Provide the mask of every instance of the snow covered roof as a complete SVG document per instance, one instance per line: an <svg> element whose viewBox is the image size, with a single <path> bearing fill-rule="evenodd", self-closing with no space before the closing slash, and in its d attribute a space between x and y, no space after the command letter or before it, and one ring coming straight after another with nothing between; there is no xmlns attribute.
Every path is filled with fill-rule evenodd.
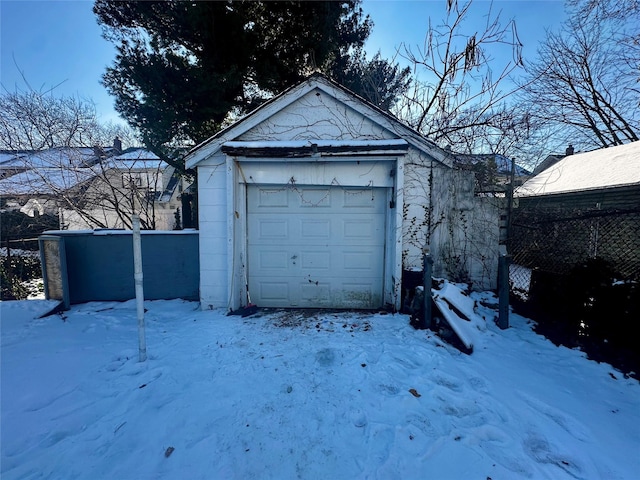
<svg viewBox="0 0 640 480"><path fill-rule="evenodd" d="M160 160L160 158L154 153L146 149L137 148L127 151L126 151L119 155L112 157L113 159L122 161L127 160Z"/></svg>
<svg viewBox="0 0 640 480"><path fill-rule="evenodd" d="M105 168L110 168L126 170L163 170L168 167L168 164L163 161L154 153L145 149L139 148L131 150L110 158L105 162L103 164Z"/></svg>
<svg viewBox="0 0 640 480"><path fill-rule="evenodd" d="M640 140L628 144L571 155L566 157L527 181L514 192L516 196L521 197L547 195L603 189L632 185L640 185Z"/></svg>
<svg viewBox="0 0 640 480"><path fill-rule="evenodd" d="M0 153L0 168L3 168L13 166L13 163L17 157L22 154L3 151L1 152Z"/></svg>
<svg viewBox="0 0 640 480"><path fill-rule="evenodd" d="M27 195L42 194L47 195L58 194L62 191L72 188L81 183L89 180L96 176L96 172L89 168L79 168L75 169L63 168L39 168L25 171L1 180L0 181L0 191L5 195Z"/></svg>
<svg viewBox="0 0 640 480"><path fill-rule="evenodd" d="M135 170L163 170L168 167L168 164L159 159L143 159L121 160L114 158L102 163L105 169Z"/></svg>
<svg viewBox="0 0 640 480"><path fill-rule="evenodd" d="M61 147L38 151L3 155L0 167L5 168L44 168L67 167L84 167L89 166L99 161L100 157L99 152L89 147Z"/></svg>
<svg viewBox="0 0 640 480"><path fill-rule="evenodd" d="M86 147L62 147L33 152L21 152L17 153L3 152L0 158L0 170L7 170L11 169L20 172L0 180L0 190L3 195L46 195L57 194L104 173L105 170L113 169L128 171L144 171L160 172L169 166L153 153L145 149L133 149L116 156L100 161L105 150Z"/></svg>

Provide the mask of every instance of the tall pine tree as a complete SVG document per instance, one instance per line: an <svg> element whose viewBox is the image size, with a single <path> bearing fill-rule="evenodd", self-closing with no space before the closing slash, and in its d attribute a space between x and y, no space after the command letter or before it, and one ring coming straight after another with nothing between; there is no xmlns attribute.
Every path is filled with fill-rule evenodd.
<svg viewBox="0 0 640 480"><path fill-rule="evenodd" d="M114 64L108 68L103 78L105 86L116 99L116 110L133 126L140 130L147 145L159 153L168 145L199 143L218 131L231 114L240 115L256 107L270 96L298 82L313 71L322 71L384 109L389 109L408 86L409 69L402 70L377 56L368 62L361 49L372 28L372 21L361 11L360 0L303 2L297 1L231 1L219 2L167 1L157 2L97 0L93 8L106 38L116 44L117 54Z"/></svg>

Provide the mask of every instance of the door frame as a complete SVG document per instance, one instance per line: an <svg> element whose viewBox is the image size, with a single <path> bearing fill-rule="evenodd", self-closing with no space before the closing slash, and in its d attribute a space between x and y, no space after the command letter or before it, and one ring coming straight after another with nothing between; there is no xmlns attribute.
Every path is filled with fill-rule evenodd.
<svg viewBox="0 0 640 480"><path fill-rule="evenodd" d="M236 309L247 303L248 265L247 224L247 188L248 184L261 185L286 185L290 183L307 186L382 187L387 189L387 200L385 228L385 256L383 268L383 304L399 311L401 302L403 205L404 155L379 155L332 157L328 158L307 157L294 159L278 158L233 157L226 155L227 189L227 221L228 301L230 309Z"/></svg>

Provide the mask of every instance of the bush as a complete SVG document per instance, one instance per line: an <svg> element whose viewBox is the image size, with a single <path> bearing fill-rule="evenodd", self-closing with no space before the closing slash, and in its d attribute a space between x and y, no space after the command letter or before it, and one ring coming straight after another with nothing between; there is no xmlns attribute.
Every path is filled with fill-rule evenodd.
<svg viewBox="0 0 640 480"><path fill-rule="evenodd" d="M38 252L31 252L20 250L12 250L10 260L6 254L6 249L2 249L0 256L0 273L1 295L1 300L12 300L25 299L29 296L39 293L42 290L32 281L43 277Z"/></svg>
<svg viewBox="0 0 640 480"><path fill-rule="evenodd" d="M12 240L9 260L6 248L0 248L0 272L1 300L24 299L42 292L43 286L33 281L42 277L37 241L33 240L29 241L24 239L36 238L45 231L58 228L58 220L56 216L45 214L35 217L31 217L17 210L0 212L0 238Z"/></svg>

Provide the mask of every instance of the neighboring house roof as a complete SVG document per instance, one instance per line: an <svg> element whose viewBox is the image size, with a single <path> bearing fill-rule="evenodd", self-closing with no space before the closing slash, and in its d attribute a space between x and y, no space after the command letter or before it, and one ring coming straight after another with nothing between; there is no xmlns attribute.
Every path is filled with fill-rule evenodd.
<svg viewBox="0 0 640 480"><path fill-rule="evenodd" d="M13 166L17 158L24 156L32 152L27 152L19 151L21 152L9 151L0 151L0 168L4 168L6 166Z"/></svg>
<svg viewBox="0 0 640 480"><path fill-rule="evenodd" d="M624 186L635 185L640 185L640 140L628 144L571 155L567 156L558 162L526 182L516 190L515 195L520 197L548 195L565 193L607 189Z"/></svg>
<svg viewBox="0 0 640 480"><path fill-rule="evenodd" d="M163 161L155 154L148 150L140 148L135 148L127 151L119 155L110 158L105 162L103 164L105 168L111 168L127 170L163 170L168 167L168 164Z"/></svg>
<svg viewBox="0 0 640 480"><path fill-rule="evenodd" d="M18 159L28 154L25 152L16 152L0 151L0 179L2 179L10 176L19 173L28 169L24 164L24 162Z"/></svg>
<svg viewBox="0 0 640 480"><path fill-rule="evenodd" d="M4 152L0 152L0 165L13 159L15 156L15 154L11 153Z"/></svg>
<svg viewBox="0 0 640 480"><path fill-rule="evenodd" d="M541 163L537 165L533 171L533 175L537 175L548 168L555 164L559 161L563 159L566 155L551 154L546 157Z"/></svg>
<svg viewBox="0 0 640 480"><path fill-rule="evenodd" d="M100 162L103 149L62 147L24 154L14 155L1 164L0 168L6 168L21 169L16 173L0 180L0 191L5 195L55 195L75 187L102 174L105 170L142 171L160 172L169 166L151 152L144 149L133 149L115 157L109 158Z"/></svg>
<svg viewBox="0 0 640 480"><path fill-rule="evenodd" d="M93 178L96 176L96 172L90 168L80 168L76 169L60 168L39 168L25 171L1 180L0 181L0 190L5 195L53 195L58 194L62 191L73 188L80 184Z"/></svg>
<svg viewBox="0 0 640 480"><path fill-rule="evenodd" d="M474 165L480 163L485 163L492 159L495 160L498 175L511 175L511 170L512 160L505 156L500 154L454 154L454 162L459 165L465 166L470 165ZM530 175L532 173L517 164L515 166L515 177Z"/></svg>
<svg viewBox="0 0 640 480"><path fill-rule="evenodd" d="M190 151L185 158L186 168L192 168L205 159L219 152L224 144L235 140L242 135L293 103L298 99L314 90L319 90L347 105L352 109L393 134L405 140L409 144L445 165L451 166L452 162L448 153L397 119L341 85L320 74L314 74L301 83L286 90L263 104L240 120L219 132ZM308 139L305 144L311 144Z"/></svg>
<svg viewBox="0 0 640 480"><path fill-rule="evenodd" d="M87 167L93 165L101 159L101 155L105 155L102 151L87 147L60 147L34 152L16 159L16 162L21 162L29 168L50 168L63 167L70 168Z"/></svg>

